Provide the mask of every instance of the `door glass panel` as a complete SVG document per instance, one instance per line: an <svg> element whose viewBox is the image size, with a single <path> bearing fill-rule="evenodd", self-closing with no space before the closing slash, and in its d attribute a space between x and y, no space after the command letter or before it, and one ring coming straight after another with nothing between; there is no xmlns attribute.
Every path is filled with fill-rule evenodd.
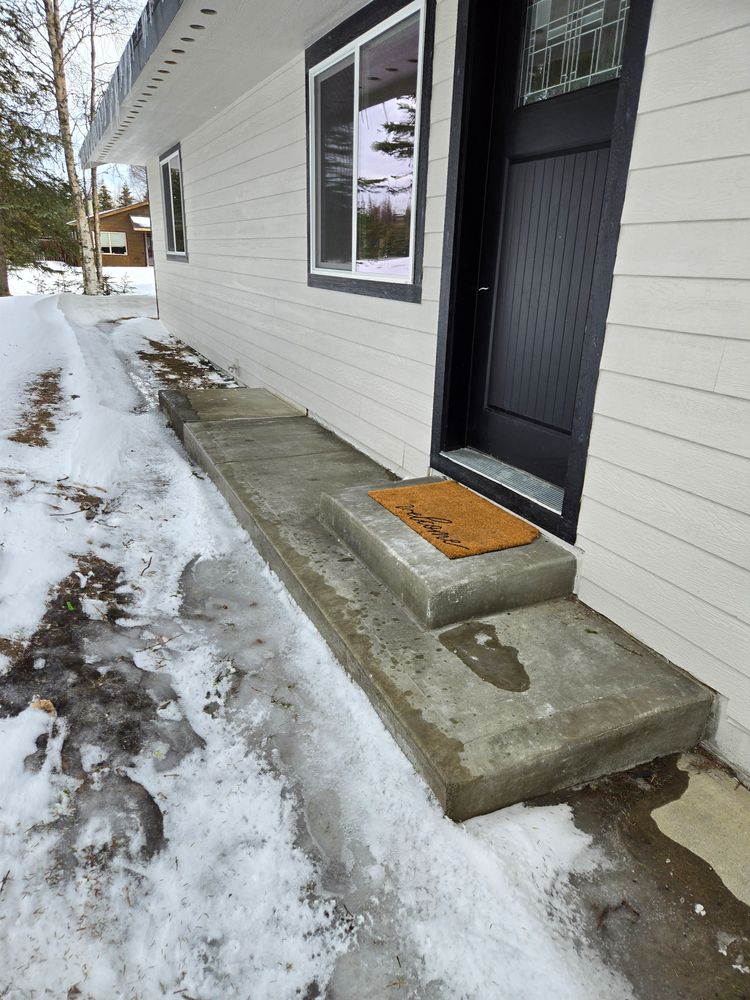
<svg viewBox="0 0 750 1000"><path fill-rule="evenodd" d="M528 0L524 34L518 104L522 106L620 77L623 45L629 0Z"/></svg>

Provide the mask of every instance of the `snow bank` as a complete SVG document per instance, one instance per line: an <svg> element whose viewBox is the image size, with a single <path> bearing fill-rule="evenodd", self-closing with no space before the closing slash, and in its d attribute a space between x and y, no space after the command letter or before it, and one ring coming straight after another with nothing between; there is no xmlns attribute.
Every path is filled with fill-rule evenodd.
<svg viewBox="0 0 750 1000"><path fill-rule="evenodd" d="M12 296L77 292L82 290L82 276L81 269L56 261L49 261L34 267L10 269L9 284ZM113 294L155 295L155 272L153 267L129 267L103 266L103 273L109 280Z"/></svg>

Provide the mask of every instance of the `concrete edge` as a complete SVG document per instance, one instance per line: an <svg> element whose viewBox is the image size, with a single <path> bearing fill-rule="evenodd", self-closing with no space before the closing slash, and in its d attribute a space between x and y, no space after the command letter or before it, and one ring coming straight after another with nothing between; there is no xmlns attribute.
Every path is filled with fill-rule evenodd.
<svg viewBox="0 0 750 1000"><path fill-rule="evenodd" d="M294 570L293 559L285 557L284 545L274 524L261 517L257 511L251 513L241 501L230 482L216 466L188 424L183 424L183 444L190 458L204 470L227 502L263 559L282 582L293 600L316 627L331 650L347 672L364 691L383 723L407 758L427 783L448 815L448 805L454 783L450 774L435 766L434 756L423 750L413 738L408 739L402 730L402 722L386 691L374 681L373 676L322 609L319 603Z"/></svg>
<svg viewBox="0 0 750 1000"><path fill-rule="evenodd" d="M492 802L491 811L551 790L544 752L531 756L522 767L516 767L511 771L499 767L494 776L470 777L449 737L441 734L444 753L421 746L414 728L410 728L377 678L377 663L370 663L339 629L295 568L296 553L273 522L267 520L258 509L249 510L237 494L230 480L217 468L188 421L182 425L184 446L191 459L201 466L222 494L266 563L277 575L305 615L311 620L348 674L362 687L389 732L436 796L448 816L458 822L487 811L485 803ZM689 739L680 740L680 749L694 745L701 738L712 693L695 684L696 696L686 696L680 704L667 709L658 706L646 716L649 738L643 738L643 716L624 718L615 730L621 746L613 752L611 724L596 732L597 726L581 726L580 739L569 754L553 790L599 777L601 770L598 760L605 751L614 764L609 770L621 770L675 751L674 732L678 724L691 734ZM633 735L638 733L640 753L634 753Z"/></svg>
<svg viewBox="0 0 750 1000"><path fill-rule="evenodd" d="M605 753L608 759L608 773L624 771L668 754L685 751L699 744L705 726L707 703L713 696L707 688L704 698L685 698L681 704L668 709L660 707L645 715L630 718L614 731L609 726L598 732L581 733L581 738L560 766L560 774L550 791L559 791L574 785L582 785L601 777L600 757ZM514 768L513 772L493 778L485 777L448 788L449 801L445 808L448 815L460 822L478 815L477 800L490 798L500 808L538 796L540 792L540 778L544 775L543 788L550 788L545 762L550 754L544 753L530 758L520 767ZM674 737L677 730L689 733L676 746ZM639 753L633 753L633 737L637 733ZM613 734L619 741L619 747L612 749Z"/></svg>
<svg viewBox="0 0 750 1000"><path fill-rule="evenodd" d="M407 562L391 549L383 538L363 524L344 502L348 493L364 493L368 487L344 491L341 495L321 494L321 523L348 547L352 552L408 609L421 626L431 630L443 628L452 624L535 604L572 593L577 567L575 555L560 547L554 553L552 542L542 539L550 555L535 565L533 573L523 573L511 592L499 601L497 593L483 585L464 589L462 601L457 602L451 589L443 589L433 592ZM411 530L405 525L404 532Z"/></svg>
<svg viewBox="0 0 750 1000"><path fill-rule="evenodd" d="M181 392L174 390L160 390L158 396L160 409L165 413L168 422L180 440L184 442L184 427L186 423L197 422L199 418L186 396Z"/></svg>
<svg viewBox="0 0 750 1000"><path fill-rule="evenodd" d="M358 523L341 504L336 496L322 493L320 504L320 517L324 527L338 538L404 605L420 624L429 629L439 627L448 622L436 621L430 603L430 595L421 580L414 579L412 588L401 585L404 581L403 574L399 572L400 564L389 557L387 546L376 536L366 536L358 527ZM363 550L368 548L372 550L368 559ZM375 567L386 568L386 572L378 573Z"/></svg>

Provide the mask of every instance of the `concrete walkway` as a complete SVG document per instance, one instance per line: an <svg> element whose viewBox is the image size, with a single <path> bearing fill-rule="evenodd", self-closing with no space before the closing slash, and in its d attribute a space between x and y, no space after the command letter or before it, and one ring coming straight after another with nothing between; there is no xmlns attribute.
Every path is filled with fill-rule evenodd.
<svg viewBox="0 0 750 1000"><path fill-rule="evenodd" d="M709 692L575 600L564 597L432 631L417 622L394 595L322 525L319 516L321 495L388 482L389 473L323 428L262 389L219 389L161 393L161 404L190 455L214 480L259 550L371 700L391 732L433 790L449 816L461 820L689 747L701 739L713 700Z"/></svg>

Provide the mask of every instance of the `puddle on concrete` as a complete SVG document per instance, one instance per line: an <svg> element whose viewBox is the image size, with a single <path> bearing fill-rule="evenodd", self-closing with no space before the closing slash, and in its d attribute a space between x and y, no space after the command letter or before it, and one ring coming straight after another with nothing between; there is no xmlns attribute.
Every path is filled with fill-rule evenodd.
<svg viewBox="0 0 750 1000"><path fill-rule="evenodd" d="M517 648L500 643L494 626L485 623L473 621L461 624L439 635L441 644L461 659L463 663L484 681L504 690L516 692L528 691L530 681L524 665L519 661Z"/></svg>

